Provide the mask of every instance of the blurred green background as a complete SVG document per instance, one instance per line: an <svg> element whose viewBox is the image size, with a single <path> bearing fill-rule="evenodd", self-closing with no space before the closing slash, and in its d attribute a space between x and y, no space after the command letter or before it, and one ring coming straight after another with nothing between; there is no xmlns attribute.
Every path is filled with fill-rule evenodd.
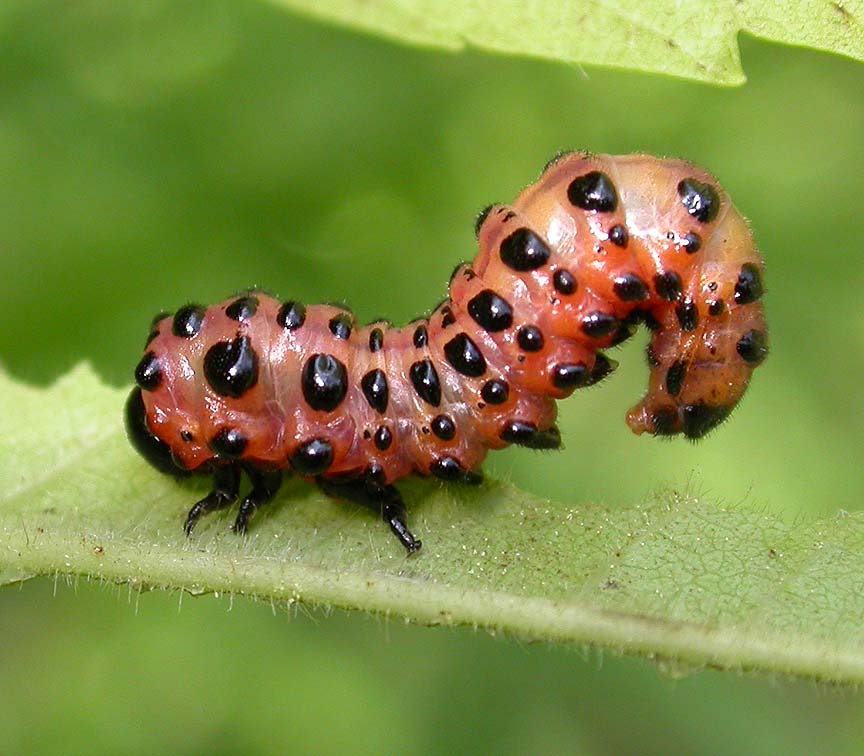
<svg viewBox="0 0 864 756"><path fill-rule="evenodd" d="M364 322L381 314L401 323L439 301L454 263L474 255L473 216L488 202L512 199L558 148L579 147L605 152L643 151L687 157L712 170L752 222L766 261L772 353L733 419L699 446L632 437L622 419L645 385L644 335L615 354L622 364L614 379L561 405L565 452L545 455L515 449L492 456L486 471L563 501L628 504L657 489L687 488L714 502L803 517L861 508L864 328L861 220L864 191L864 67L829 55L741 38L748 85L731 91L669 79L466 52L457 56L410 49L301 19L262 2L3 2L0 17L0 361L15 377L45 385L85 358L112 384L129 384L152 314L194 300L211 302L253 283L302 301L347 300ZM159 593L128 597L127 588L39 580L0 592L0 752L91 753L308 753L861 754L864 716L858 694L706 671L675 681L645 662L458 631L405 627L401 622L235 602Z"/></svg>

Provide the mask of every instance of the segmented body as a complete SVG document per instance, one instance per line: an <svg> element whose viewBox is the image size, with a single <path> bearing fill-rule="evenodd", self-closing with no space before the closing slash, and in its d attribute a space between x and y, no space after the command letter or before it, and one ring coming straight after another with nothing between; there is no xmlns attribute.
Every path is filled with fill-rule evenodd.
<svg viewBox="0 0 864 756"><path fill-rule="evenodd" d="M641 320L654 330L648 351L651 375L648 393L626 418L633 431L698 438L723 421L742 396L752 372L768 352L762 304L762 263L747 225L713 177L687 162L639 155L616 157L570 153L551 161L538 181L524 190L510 206L491 206L477 221L479 252L473 263L459 266L451 279L449 297L427 317L399 329L382 322L358 327L349 311L329 305L307 306L252 292L208 308L190 305L171 316L157 317L136 375L138 386L128 406L130 436L142 452L162 471L206 471L237 479L241 466L250 473L259 496L247 508L247 515L278 489L277 471L288 469L326 484L329 492L401 508L392 482L415 472L471 482L488 450L515 443L541 449L558 447L555 401L606 376L615 365L599 351L627 339ZM391 517L388 521L410 551L419 546L397 512L401 533ZM218 504L231 497L231 482Z"/></svg>

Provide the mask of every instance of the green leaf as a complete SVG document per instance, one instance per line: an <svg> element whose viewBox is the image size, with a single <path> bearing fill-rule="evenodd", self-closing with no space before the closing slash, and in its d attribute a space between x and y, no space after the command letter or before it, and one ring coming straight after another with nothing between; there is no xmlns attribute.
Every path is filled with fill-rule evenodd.
<svg viewBox="0 0 864 756"><path fill-rule="evenodd" d="M424 549L411 559L372 512L322 497L314 488L296 480L254 521L250 537L240 538L230 533L231 512L208 517L189 541L180 530L184 512L206 489L206 481L178 483L153 471L132 452L124 437L120 414L127 391L104 387L88 367L80 367L49 389L31 388L0 375L0 581L15 582L37 574L74 574L150 587L180 588L193 593L225 592L277 601L331 605L399 616L424 624L471 625L534 639L594 644L655 659L671 674L704 667L760 670L841 682L864 682L864 515L840 514L826 521L788 524L771 515L717 507L692 497L670 494L633 507L613 510L578 502L558 504L537 500L505 484L491 482L476 490L416 480L405 485L413 528L424 540Z"/></svg>
<svg viewBox="0 0 864 756"><path fill-rule="evenodd" d="M666 74L724 85L738 85L745 82L736 36L741 31L783 43L813 47L864 60L864 29L861 3L818 0L795 2L752 0L722 0L712 3L683 3L676 0L607 0L600 2L549 0L477 0L456 5L448 0L271 0L308 15L379 34L404 43L453 50L472 46L484 50L541 57L573 64L595 64Z"/></svg>

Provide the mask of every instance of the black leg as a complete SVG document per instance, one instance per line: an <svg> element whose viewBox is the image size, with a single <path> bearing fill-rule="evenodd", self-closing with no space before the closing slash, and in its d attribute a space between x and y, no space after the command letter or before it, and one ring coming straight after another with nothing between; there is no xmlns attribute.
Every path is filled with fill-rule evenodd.
<svg viewBox="0 0 864 756"><path fill-rule="evenodd" d="M269 502L279 490L282 482L282 471L262 471L250 466L245 466L246 471L252 482L252 491L245 497L240 506L238 515L232 528L238 535L247 533L249 519L259 507Z"/></svg>
<svg viewBox="0 0 864 756"><path fill-rule="evenodd" d="M240 467L234 465L215 468L213 479L213 490L204 498L196 503L189 512L184 527L186 535L190 536L198 520L204 515L231 505L236 499L238 495L241 473Z"/></svg>
<svg viewBox="0 0 864 756"><path fill-rule="evenodd" d="M378 485L362 478L350 481L340 482L318 478L318 484L322 491L333 498L344 499L372 507L378 511L410 555L421 548L422 542L414 537L406 523L406 513L404 503L397 489L392 485Z"/></svg>

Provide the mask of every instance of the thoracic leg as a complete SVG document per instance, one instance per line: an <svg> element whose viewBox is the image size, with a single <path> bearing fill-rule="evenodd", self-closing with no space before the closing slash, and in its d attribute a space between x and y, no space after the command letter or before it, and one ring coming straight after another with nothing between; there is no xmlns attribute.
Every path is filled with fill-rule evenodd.
<svg viewBox="0 0 864 756"><path fill-rule="evenodd" d="M245 497L240 506L238 514L232 529L239 534L246 534L248 527L248 521L257 509L271 500L279 490L282 482L282 471L262 471L252 467L245 467L246 471L252 483L252 491Z"/></svg>
<svg viewBox="0 0 864 756"><path fill-rule="evenodd" d="M319 478L318 483L322 491L332 497L353 501L376 509L410 555L421 548L422 542L414 537L406 523L406 512L403 500L397 489L392 485L379 485L364 479L360 479L344 482L336 482Z"/></svg>
<svg viewBox="0 0 864 756"><path fill-rule="evenodd" d="M204 515L231 505L238 496L241 473L239 466L231 465L216 468L213 477L213 489L207 496L196 503L188 513L184 528L187 537L191 534L198 520Z"/></svg>

